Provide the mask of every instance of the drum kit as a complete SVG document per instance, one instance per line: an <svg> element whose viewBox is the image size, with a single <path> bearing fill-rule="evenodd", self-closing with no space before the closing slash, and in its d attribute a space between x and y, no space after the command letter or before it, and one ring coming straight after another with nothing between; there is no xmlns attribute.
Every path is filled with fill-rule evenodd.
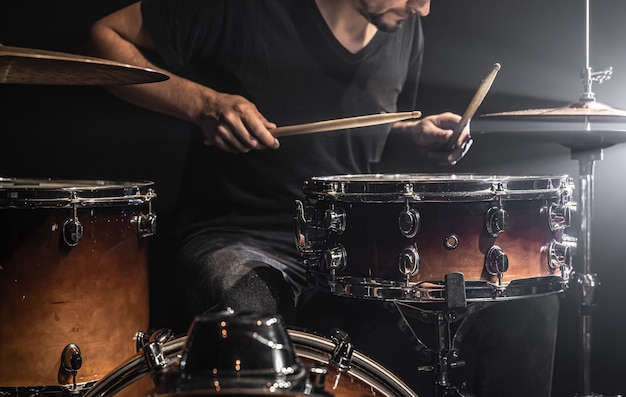
<svg viewBox="0 0 626 397"><path fill-rule="evenodd" d="M0 178L0 200L4 242L0 265L0 313L3 320L0 331L0 396L16 397L48 394L105 397L117 394L185 396L203 394L306 396L418 396L405 383L377 362L356 350L345 333L339 330L329 337L285 326L281 317L226 311L196 317L186 336L176 338L167 329L144 335L148 325L147 239L156 233L156 217L151 204L156 195L151 181L129 182ZM414 304L431 306L426 313L436 330L436 346L429 347L433 361L425 370L436 373L435 395L442 396L466 395L450 382L449 372L461 364L452 325L497 302L562 293L573 283L580 295L581 370L581 396L591 397L590 376L591 312L597 280L590 267L590 229L595 161L601 160L604 148L626 141L626 131L592 127L592 123L621 122L626 112L596 103L591 86L610 77L610 71L594 73L587 62L584 74L584 93L578 102L560 108L528 110L484 115L485 120L524 122L569 121L583 124L582 128L548 131L528 129L507 132L566 145L580 165L580 203L574 199L574 181L566 175L385 174L318 176L304 182L304 201L296 201L294 228L296 245L314 286L334 295L389 302L402 310L412 310ZM47 51L0 46L0 83L17 84L102 85L149 83L168 79L157 71L100 59ZM327 124L284 127L284 135L322 131ZM354 122L387 123L377 115L357 120L342 120L331 128L355 128ZM578 239L567 233L576 211L581 221ZM419 112L391 115L396 119L419 117ZM582 268L574 270L573 257L580 256ZM472 132L488 135L490 131Z"/></svg>

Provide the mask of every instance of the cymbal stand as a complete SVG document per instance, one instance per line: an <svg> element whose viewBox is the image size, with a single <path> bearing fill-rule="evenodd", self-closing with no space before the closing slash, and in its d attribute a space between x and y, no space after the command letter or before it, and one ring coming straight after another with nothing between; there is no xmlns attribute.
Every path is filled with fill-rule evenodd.
<svg viewBox="0 0 626 397"><path fill-rule="evenodd" d="M579 160L580 178L580 215L581 219L580 232L577 244L580 250L581 272L574 272L573 278L579 295L579 349L578 353L579 361L579 374L580 386L582 394L577 395L586 397L597 396L591 392L590 366L592 331L592 309L594 305L595 292L598 284L596 275L591 273L590 253L591 249L591 235L590 231L591 211L593 207L594 187L594 169L595 161L602 160L603 156L603 148L597 148L589 150L578 150L572 149L572 159Z"/></svg>
<svg viewBox="0 0 626 397"><path fill-rule="evenodd" d="M611 145L598 144L587 146L570 146L572 160L579 161L580 199L580 233L577 244L581 266L580 272L574 272L573 280L576 285L579 299L579 347L578 351L579 363L579 375L581 394L576 395L582 397L599 397L600 395L591 392L591 369L590 365L592 334L592 310L594 306L596 289L599 285L596 274L591 273L591 234L590 229L594 195L594 172L595 162L603 159L603 149ZM590 66L590 0L585 0L585 67L582 74L584 92L579 101L588 103L596 101L592 89L593 82L601 83L611 77L612 68L599 72L593 72ZM590 118L585 118L585 130L592 132Z"/></svg>

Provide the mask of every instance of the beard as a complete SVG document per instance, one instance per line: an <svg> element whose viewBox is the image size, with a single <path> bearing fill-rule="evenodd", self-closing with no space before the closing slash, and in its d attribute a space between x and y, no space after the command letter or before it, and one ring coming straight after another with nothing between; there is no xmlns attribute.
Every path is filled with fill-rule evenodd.
<svg viewBox="0 0 626 397"><path fill-rule="evenodd" d="M368 4L367 0L358 0L359 5L358 12L370 23L375 26L379 30L385 32L394 32L400 29L402 25L402 20L394 24L391 24L385 21L385 16L391 14L397 14L401 16L402 12L398 10L388 10L382 13L377 13L369 10Z"/></svg>
<svg viewBox="0 0 626 397"><path fill-rule="evenodd" d="M377 14L369 13L371 14L365 15L366 19L372 24L380 31L387 32L395 32L401 28L401 24L391 25L387 23L383 20L385 15L386 14Z"/></svg>

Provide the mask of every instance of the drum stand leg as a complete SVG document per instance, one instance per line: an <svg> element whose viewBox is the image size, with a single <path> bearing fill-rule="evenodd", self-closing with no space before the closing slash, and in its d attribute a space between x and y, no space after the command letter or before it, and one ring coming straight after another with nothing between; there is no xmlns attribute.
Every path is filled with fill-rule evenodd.
<svg viewBox="0 0 626 397"><path fill-rule="evenodd" d="M436 321L435 328L436 347L434 353L435 366L434 370L435 374L435 396L440 397L469 397L469 395L460 391L457 387L452 386L449 377L450 370L460 366L465 365L466 362L457 360L459 356L459 351L454 345L451 333L451 325L456 319L456 315L452 313L437 313L435 321Z"/></svg>
<svg viewBox="0 0 626 397"><path fill-rule="evenodd" d="M450 380L450 370L463 366L465 362L459 359L460 351L456 344L457 340L462 334L463 325L473 314L493 304L488 302L482 302L472 305L467 305L465 298L465 284L461 273L451 273L446 276L446 302L444 307L439 310L424 310L407 303L393 301L394 310L401 316L401 327L411 333L412 338L416 345L416 349L431 360L431 365L419 366L418 372L433 372L435 377L435 397L473 397L473 395L453 386ZM431 349L417 337L403 311L403 307L418 312L417 318L422 322L433 324L435 347ZM452 332L452 324L463 319L461 326L457 327L456 331Z"/></svg>
<svg viewBox="0 0 626 397"><path fill-rule="evenodd" d="M579 300L579 348L578 352L579 360L579 374L581 393L576 395L582 397L600 397L601 395L591 392L590 360L591 356L592 326L592 310L594 306L595 291L598 285L595 274L591 274L591 263L590 259L591 245L590 223L594 193L594 165L596 160L603 160L603 148L597 148L588 150L571 150L572 158L579 161L581 191L580 196L580 215L581 219L580 234L577 245L580 249L582 265L581 272L574 272L572 280L576 283Z"/></svg>

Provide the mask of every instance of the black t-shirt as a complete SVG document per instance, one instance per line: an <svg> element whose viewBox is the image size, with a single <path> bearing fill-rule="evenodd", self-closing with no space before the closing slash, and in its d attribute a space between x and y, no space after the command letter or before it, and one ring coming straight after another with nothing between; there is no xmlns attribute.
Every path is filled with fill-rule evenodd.
<svg viewBox="0 0 626 397"><path fill-rule="evenodd" d="M251 100L268 119L280 126L352 116L414 110L423 49L423 41L419 17L411 18L397 31L392 33L378 32L368 45L356 54L350 53L335 39L313 0L144 0L142 6L144 22L153 37L165 66L175 72L194 64L195 80L219 91L242 95ZM280 149L255 151L245 154L230 154L202 145L199 129L190 148L180 207L184 233L212 230L231 231L265 235L272 230L291 232L295 199L301 198L303 182L311 177L372 172L370 166L379 160L389 132L388 125L281 138Z"/></svg>

